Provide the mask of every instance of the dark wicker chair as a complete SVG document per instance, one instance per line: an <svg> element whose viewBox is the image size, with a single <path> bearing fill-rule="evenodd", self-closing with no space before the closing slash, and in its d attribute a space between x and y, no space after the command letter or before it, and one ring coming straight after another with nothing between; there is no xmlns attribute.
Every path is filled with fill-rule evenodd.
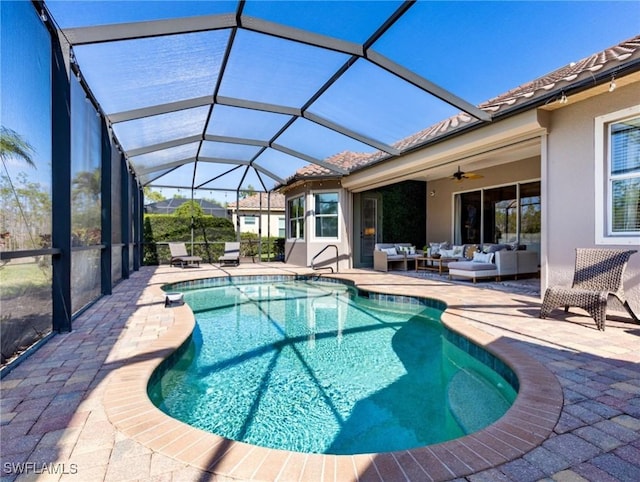
<svg viewBox="0 0 640 482"><path fill-rule="evenodd" d="M608 296L614 296L618 298L628 312L636 322L640 321L631 308L625 297L623 288L624 274L630 256L638 251L634 250L626 250L587 248L577 248L576 252L575 269L572 287L551 287L546 290L539 318L546 318L553 309L563 306L566 313L570 307L578 307L587 311L594 319L598 329L604 331Z"/></svg>

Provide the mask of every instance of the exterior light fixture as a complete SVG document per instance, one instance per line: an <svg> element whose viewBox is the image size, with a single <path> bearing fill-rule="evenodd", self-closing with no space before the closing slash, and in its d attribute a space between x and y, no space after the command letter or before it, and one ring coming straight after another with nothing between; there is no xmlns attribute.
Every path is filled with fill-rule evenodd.
<svg viewBox="0 0 640 482"><path fill-rule="evenodd" d="M564 91L563 91L559 100L559 103L564 104L568 103L568 99Z"/></svg>
<svg viewBox="0 0 640 482"><path fill-rule="evenodd" d="M616 88L617 86L615 80L615 75L612 75L612 77L609 86L609 92L613 92Z"/></svg>

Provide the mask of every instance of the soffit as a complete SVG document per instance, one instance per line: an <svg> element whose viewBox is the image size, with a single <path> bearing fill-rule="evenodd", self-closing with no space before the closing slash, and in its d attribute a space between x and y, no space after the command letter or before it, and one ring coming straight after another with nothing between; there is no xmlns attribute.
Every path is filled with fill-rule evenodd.
<svg viewBox="0 0 640 482"><path fill-rule="evenodd" d="M450 177L459 166L464 170L470 171L535 156L540 154L540 137L546 130L546 116L541 116L533 109L502 120L482 129L472 130L406 154L401 165L382 162L353 171L350 175L342 179L342 186L356 192L410 179L417 180L434 180Z"/></svg>

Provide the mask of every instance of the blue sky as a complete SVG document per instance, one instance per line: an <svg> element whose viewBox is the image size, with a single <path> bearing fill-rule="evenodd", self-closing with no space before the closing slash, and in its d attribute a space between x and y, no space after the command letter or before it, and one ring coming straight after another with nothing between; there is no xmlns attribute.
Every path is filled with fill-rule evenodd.
<svg viewBox="0 0 640 482"><path fill-rule="evenodd" d="M418 1L374 49L394 60L476 104L569 63L578 60L640 33L640 2L636 0L624 1ZM246 3L245 14L358 42L364 41L372 32L371 27L378 25L400 2L330 1L259 1ZM48 4L61 26L89 25L114 21L137 21L203 14L233 12L236 2L189 1L185 2L151 1L90 2L86 1L48 0Z"/></svg>
<svg viewBox="0 0 640 482"><path fill-rule="evenodd" d="M565 65L607 48L640 33L640 1L457 2L418 1L372 48L468 101L477 104ZM365 64L353 69L315 105L316 111L327 118L344 119L354 131L369 131L388 142L421 129L451 114L455 109L416 95L412 105L421 107L402 110L400 100L413 96L412 92L388 88L395 80L372 76L370 67ZM312 2L259 1L246 3L244 14L360 43L369 37L386 17L397 8L399 2L330 1ZM304 48L279 50L251 43L256 34L242 33L235 48L243 48L244 55L230 61L227 75L235 81L223 83L221 92L267 102L273 97L279 103L282 95L296 93L305 100L310 82L301 76L289 78L286 73L269 69L268 54L275 59L288 55L305 69L330 72L342 62L343 54L327 54L326 60L309 62ZM63 28L127 21L139 21L233 12L237 2L193 1L85 1L47 0L55 21ZM2 122L17 130L36 131L47 129L46 110L24 106L43 102L41 89L19 73L26 52L34 51L29 38L20 39L21 25L9 15L3 28L2 83L15 86L16 95L2 95ZM133 67L145 59L145 50L132 48L117 57L107 44L76 50L83 71L95 68L93 92L127 86L126 95L109 99L116 106L110 112L125 110L128 100L134 99L143 106L154 99L154 92L139 90L140 83L158 82L160 90L165 77L161 69L136 77ZM193 76L189 90L194 97L210 91L206 74L218 65L226 36L219 32L203 34L200 49L211 49L209 39L219 39L205 62L203 57L182 69L181 74ZM308 151L317 157L325 157L352 146L347 143L332 145L345 140L333 137ZM287 136L292 148L303 151L303 139L310 137L308 126L300 125ZM395 118L403 120L385 128L380 119L392 118L395 107ZM174 52L175 46L166 49L159 43L149 47L149 51ZM49 149L35 140L38 155L49 156ZM181 95L185 89L171 85L173 95ZM250 74L243 78L240 68L253 68ZM188 50L173 58L185 58L194 53ZM34 101L30 93L40 92ZM24 0L21 8L31 4ZM13 55L5 55L7 48Z"/></svg>

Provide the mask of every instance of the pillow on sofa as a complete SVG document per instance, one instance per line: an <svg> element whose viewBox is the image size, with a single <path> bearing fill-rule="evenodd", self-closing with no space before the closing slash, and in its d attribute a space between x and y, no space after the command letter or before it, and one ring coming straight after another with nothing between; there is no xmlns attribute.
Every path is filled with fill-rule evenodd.
<svg viewBox="0 0 640 482"><path fill-rule="evenodd" d="M473 262L492 263L493 261L494 253L489 253L475 252L473 255Z"/></svg>
<svg viewBox="0 0 640 482"><path fill-rule="evenodd" d="M388 255L389 255L393 256L398 254L395 247L391 247L389 248L383 248L380 250L384 252Z"/></svg>
<svg viewBox="0 0 640 482"><path fill-rule="evenodd" d="M475 245L466 245L464 256L466 259L471 260L473 259L473 255L477 252L479 246Z"/></svg>
<svg viewBox="0 0 640 482"><path fill-rule="evenodd" d="M464 246L462 245L455 245L451 247L453 252L451 257L460 258L464 257Z"/></svg>
<svg viewBox="0 0 640 482"><path fill-rule="evenodd" d="M485 253L492 253L503 250L507 250L509 249L509 245L505 244L484 244L481 250Z"/></svg>
<svg viewBox="0 0 640 482"><path fill-rule="evenodd" d="M447 242L431 242L433 243L429 243L430 249L430 253L431 255L440 253L442 249L446 249L445 250L449 248L449 243Z"/></svg>
<svg viewBox="0 0 640 482"><path fill-rule="evenodd" d="M416 247L414 246L397 246L397 249L399 252L403 252L407 254L408 255L412 255L416 254Z"/></svg>

